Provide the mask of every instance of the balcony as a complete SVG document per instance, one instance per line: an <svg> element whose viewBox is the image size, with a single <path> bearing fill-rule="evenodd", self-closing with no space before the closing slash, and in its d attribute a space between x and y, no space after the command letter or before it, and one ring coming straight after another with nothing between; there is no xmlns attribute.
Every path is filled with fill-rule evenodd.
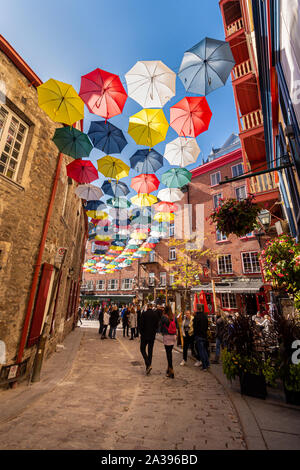
<svg viewBox="0 0 300 470"><path fill-rule="evenodd" d="M249 178L249 180L250 192L254 194L260 193L277 190L278 188L278 183L275 182L275 174L273 173L268 173L260 175Z"/></svg>
<svg viewBox="0 0 300 470"><path fill-rule="evenodd" d="M234 78L232 79L236 80L240 79L251 73L252 75L253 71L252 66L250 59L247 60L237 65L233 68L233 74Z"/></svg>
<svg viewBox="0 0 300 470"><path fill-rule="evenodd" d="M241 122L242 132L246 132L257 128L263 126L263 115L261 109L252 112L241 117Z"/></svg>
<svg viewBox="0 0 300 470"><path fill-rule="evenodd" d="M235 21L227 26L226 27L226 38L228 38L237 32L242 30L244 27L244 23L242 18L240 18Z"/></svg>

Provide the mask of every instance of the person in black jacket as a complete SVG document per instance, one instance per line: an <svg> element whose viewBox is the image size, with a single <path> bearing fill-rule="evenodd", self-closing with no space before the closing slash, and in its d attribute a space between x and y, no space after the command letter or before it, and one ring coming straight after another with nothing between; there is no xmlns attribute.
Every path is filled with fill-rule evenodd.
<svg viewBox="0 0 300 470"><path fill-rule="evenodd" d="M196 346L200 359L202 363L202 367L203 371L207 371L210 364L206 347L207 337L208 323L208 319L204 312L204 306L201 304L197 304L197 310L194 317L193 323L194 335ZM199 366L201 364L198 360L194 365Z"/></svg>
<svg viewBox="0 0 300 470"><path fill-rule="evenodd" d="M112 339L116 339L116 331L119 320L119 311L117 306L115 305L112 309L111 314L110 312L110 317L109 326L110 324L109 337Z"/></svg>
<svg viewBox="0 0 300 470"><path fill-rule="evenodd" d="M148 303L147 309L142 312L140 318L140 334L141 338L140 343L140 350L145 362L146 370L146 374L149 375L151 371L152 367L152 360L153 350L155 338L159 323L159 317L156 311L152 309L152 305ZM146 346L148 350L146 353Z"/></svg>
<svg viewBox="0 0 300 470"><path fill-rule="evenodd" d="M99 334L103 335L102 334L103 330L103 307L99 306L99 313L98 317L99 323Z"/></svg>

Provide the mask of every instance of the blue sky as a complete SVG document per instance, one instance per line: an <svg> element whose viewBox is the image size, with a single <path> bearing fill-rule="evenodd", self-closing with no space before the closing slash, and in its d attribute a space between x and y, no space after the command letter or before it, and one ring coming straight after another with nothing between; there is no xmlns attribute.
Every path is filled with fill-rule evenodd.
<svg viewBox="0 0 300 470"><path fill-rule="evenodd" d="M112 2L101 0L54 0L48 1L26 0L10 0L1 11L0 22L0 32L11 44L43 81L53 78L72 84L78 92L80 87L80 77L98 67L119 75L125 85L125 73L139 60L161 60L173 70L178 71L184 52L206 37L224 40L224 33L221 14L217 0L131 0L116 0ZM190 165L188 169L198 166L210 152L212 147L220 147L232 132L238 132L238 126L230 77L226 85L206 97L213 114L209 130L197 137L201 152L196 164ZM141 106L128 97L122 116L112 117L111 122L122 129L129 143L118 157L129 163L129 157L139 148L127 133L129 116L141 110ZM184 97L186 93L179 78L177 78L176 95L164 108L165 115L169 121L169 107ZM154 147L163 154L166 143L176 138L178 134L170 127L165 142ZM85 107L85 120L84 131L88 131L90 121L103 119L91 113ZM104 155L101 151L94 149L89 158L96 166L96 161ZM170 167L165 160L165 167L157 172L158 179ZM137 176L136 171L130 170L130 177ZM130 178L122 180L130 185ZM105 179L101 176L99 184Z"/></svg>

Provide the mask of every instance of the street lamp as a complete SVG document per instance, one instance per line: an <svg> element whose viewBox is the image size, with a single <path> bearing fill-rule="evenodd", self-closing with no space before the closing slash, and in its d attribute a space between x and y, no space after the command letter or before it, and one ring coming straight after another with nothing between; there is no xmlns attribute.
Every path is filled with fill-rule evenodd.
<svg viewBox="0 0 300 470"><path fill-rule="evenodd" d="M271 221L271 212L266 209L262 209L258 215L258 220L263 228L265 229L263 230L261 230L257 233L255 233L256 239L257 237L259 244L261 250L263 247L261 239L266 233L265 233L268 229L270 225Z"/></svg>

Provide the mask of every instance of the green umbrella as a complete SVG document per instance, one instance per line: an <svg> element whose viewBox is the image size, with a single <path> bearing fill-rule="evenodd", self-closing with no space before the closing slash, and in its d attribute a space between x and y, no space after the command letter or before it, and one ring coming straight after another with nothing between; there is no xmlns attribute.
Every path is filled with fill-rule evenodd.
<svg viewBox="0 0 300 470"><path fill-rule="evenodd" d="M161 178L162 183L166 185L167 187L172 188L180 188L184 186L190 182L191 180L192 174L187 170L183 168L172 168L163 174Z"/></svg>
<svg viewBox="0 0 300 470"><path fill-rule="evenodd" d="M73 127L66 127L55 129L55 133L52 139L55 143L59 150L59 151L76 159L80 159L88 156L93 148L93 146L88 136L82 132Z"/></svg>
<svg viewBox="0 0 300 470"><path fill-rule="evenodd" d="M124 197L118 197L114 198L111 198L106 201L107 205L108 205L115 208L119 208L123 209L128 208L132 205L130 201Z"/></svg>

